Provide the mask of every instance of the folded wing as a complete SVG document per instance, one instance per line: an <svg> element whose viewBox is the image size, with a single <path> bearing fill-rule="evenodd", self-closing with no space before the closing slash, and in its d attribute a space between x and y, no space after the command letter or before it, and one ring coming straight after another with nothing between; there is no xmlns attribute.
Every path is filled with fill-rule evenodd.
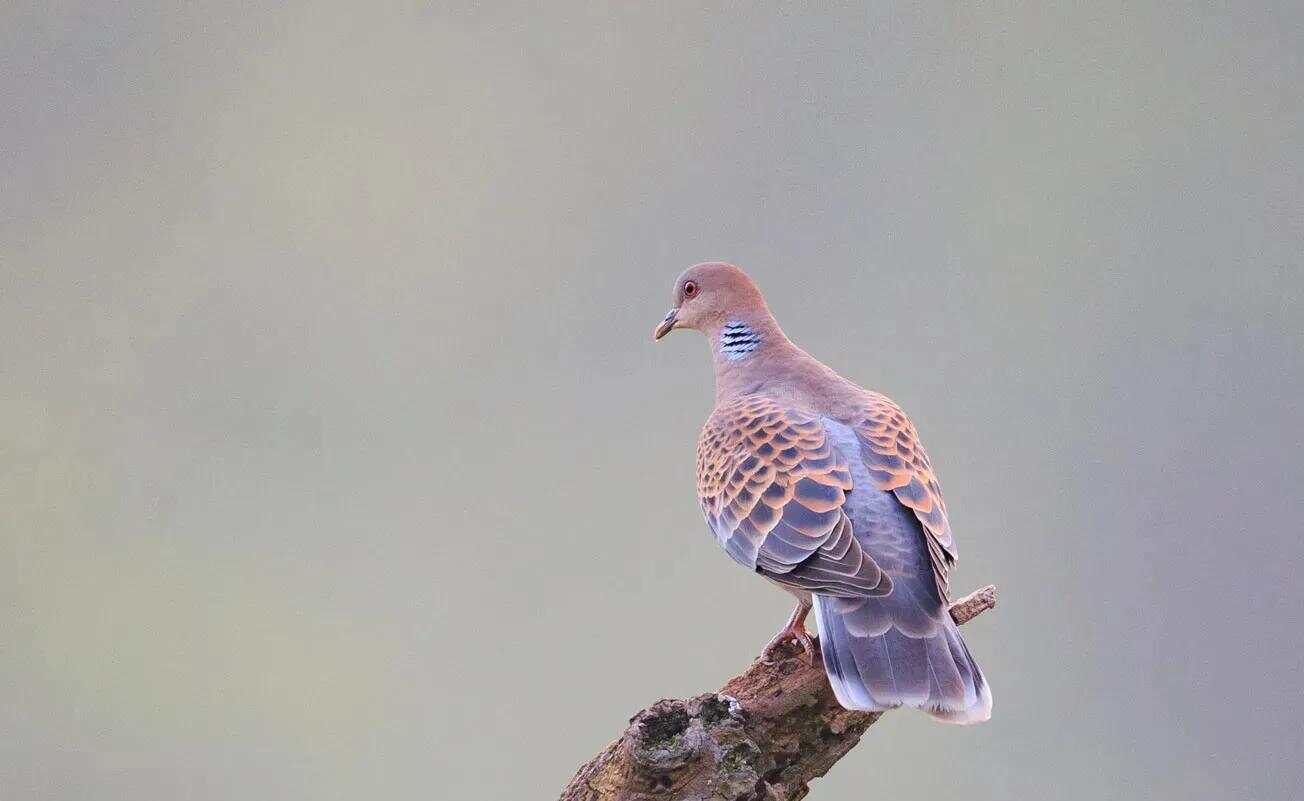
<svg viewBox="0 0 1304 801"><path fill-rule="evenodd" d="M957 553L939 482L913 425L901 409L887 397L875 392L866 392L863 408L850 423L861 439L861 457L868 471L870 480L875 488L893 493L901 504L911 510L922 526L932 570L939 595L945 601L949 594L949 571L956 561Z"/></svg>
<svg viewBox="0 0 1304 801"><path fill-rule="evenodd" d="M832 447L819 417L760 396L746 396L716 409L703 428L697 451L697 478L699 499L711 529L727 552L741 564L789 587L834 597L857 598L887 595L892 589L891 579L859 544L844 506L853 483L846 459Z"/></svg>

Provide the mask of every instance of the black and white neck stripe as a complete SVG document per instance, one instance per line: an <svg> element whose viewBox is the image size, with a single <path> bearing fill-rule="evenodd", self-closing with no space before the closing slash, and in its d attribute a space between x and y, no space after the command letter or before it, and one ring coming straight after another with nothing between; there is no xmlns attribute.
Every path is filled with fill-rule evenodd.
<svg viewBox="0 0 1304 801"><path fill-rule="evenodd" d="M741 360L760 346L763 335L742 321L732 321L725 324L721 330L719 345L719 351L725 358L731 361Z"/></svg>

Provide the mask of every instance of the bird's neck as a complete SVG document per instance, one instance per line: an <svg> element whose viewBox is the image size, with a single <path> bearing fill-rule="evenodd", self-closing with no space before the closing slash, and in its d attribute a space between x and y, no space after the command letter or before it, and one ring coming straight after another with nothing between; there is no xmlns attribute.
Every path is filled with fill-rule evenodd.
<svg viewBox="0 0 1304 801"><path fill-rule="evenodd" d="M749 317L727 317L707 333L714 366L717 402L759 391L782 370L784 365L800 352L784 333L775 320L769 314Z"/></svg>

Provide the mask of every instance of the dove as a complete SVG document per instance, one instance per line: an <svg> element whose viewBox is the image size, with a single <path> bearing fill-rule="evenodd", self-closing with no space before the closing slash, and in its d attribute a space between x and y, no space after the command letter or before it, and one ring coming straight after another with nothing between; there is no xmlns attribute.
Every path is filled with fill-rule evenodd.
<svg viewBox="0 0 1304 801"><path fill-rule="evenodd" d="M715 379L715 404L701 431L696 450L697 495L710 530L731 559L796 596L794 613L762 653L765 660L782 644L796 641L814 664L816 649L804 621L813 610L822 664L839 703L848 710L881 711L902 706L921 709L937 720L961 725L989 720L992 707L991 689L948 613L948 578L957 554L939 482L911 421L890 398L856 385L799 348L784 334L754 282L737 266L712 261L690 267L675 280L671 310L653 331L655 341L680 328L704 333L710 347Z"/></svg>

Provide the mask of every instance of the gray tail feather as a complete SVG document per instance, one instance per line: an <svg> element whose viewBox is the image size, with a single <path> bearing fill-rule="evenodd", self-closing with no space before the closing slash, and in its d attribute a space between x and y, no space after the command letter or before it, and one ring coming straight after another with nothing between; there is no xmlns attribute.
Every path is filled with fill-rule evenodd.
<svg viewBox="0 0 1304 801"><path fill-rule="evenodd" d="M851 599L814 596L814 608L825 668L839 703L846 708L876 712L901 706L923 709L939 721L963 725L989 720L993 703L989 686L945 607L932 598L897 592L881 598Z"/></svg>

